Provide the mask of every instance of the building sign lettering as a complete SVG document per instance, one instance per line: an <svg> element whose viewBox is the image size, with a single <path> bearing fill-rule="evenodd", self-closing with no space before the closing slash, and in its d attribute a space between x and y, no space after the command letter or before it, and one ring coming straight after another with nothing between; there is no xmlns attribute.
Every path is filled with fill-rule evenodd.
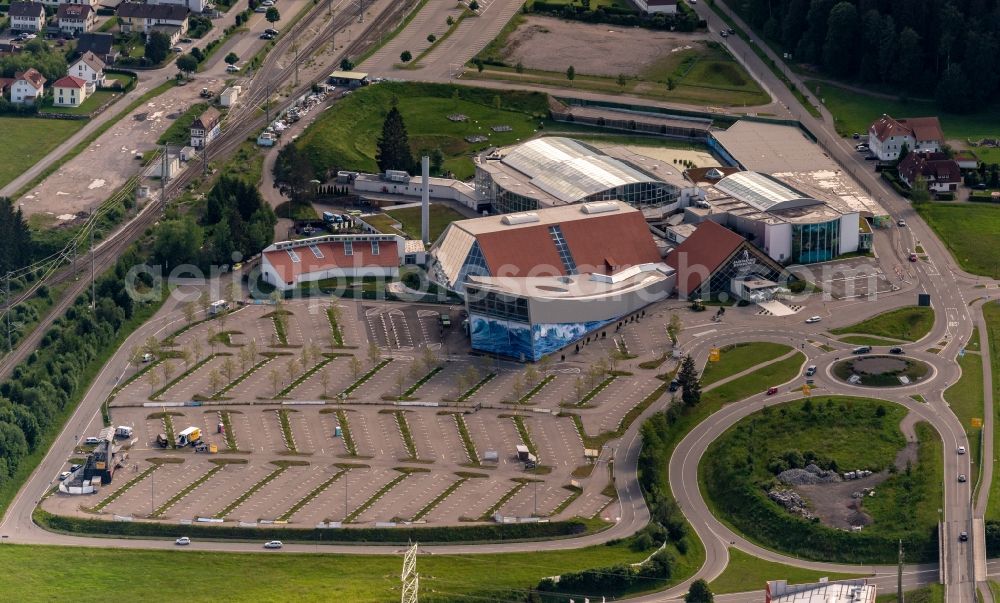
<svg viewBox="0 0 1000 603"><path fill-rule="evenodd" d="M741 253L736 256L732 263L732 267L737 269L749 267L755 265L757 262L757 258L750 254L749 250L745 249Z"/></svg>

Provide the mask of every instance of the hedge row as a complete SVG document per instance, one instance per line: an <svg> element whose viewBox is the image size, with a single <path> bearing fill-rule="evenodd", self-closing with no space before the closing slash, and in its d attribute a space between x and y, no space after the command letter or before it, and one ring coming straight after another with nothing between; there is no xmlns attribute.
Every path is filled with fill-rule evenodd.
<svg viewBox="0 0 1000 603"><path fill-rule="evenodd" d="M519 540L538 540L581 535L587 531L587 525L579 520L557 522L502 525L498 524L446 527L353 528L336 529L266 528L257 528L195 524L187 525L141 522L143 521L123 522L54 515L38 508L34 511L34 519L42 527L53 531L123 537L175 538L182 534L194 538L225 540L229 539L266 541L276 539L291 542L368 543L403 544L416 540L424 544L442 543L501 542Z"/></svg>

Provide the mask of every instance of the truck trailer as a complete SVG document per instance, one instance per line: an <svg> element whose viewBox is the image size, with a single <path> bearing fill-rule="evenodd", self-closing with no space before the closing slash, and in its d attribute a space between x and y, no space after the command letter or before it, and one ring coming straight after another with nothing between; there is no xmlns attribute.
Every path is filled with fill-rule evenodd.
<svg viewBox="0 0 1000 603"><path fill-rule="evenodd" d="M196 443L201 439L201 433L200 428L191 426L185 429L178 434L176 444L178 447L182 447Z"/></svg>

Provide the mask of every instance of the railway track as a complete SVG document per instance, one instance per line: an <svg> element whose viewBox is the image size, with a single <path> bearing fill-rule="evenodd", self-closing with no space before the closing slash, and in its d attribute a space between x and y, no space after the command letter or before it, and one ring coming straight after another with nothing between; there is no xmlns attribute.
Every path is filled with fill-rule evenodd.
<svg viewBox="0 0 1000 603"><path fill-rule="evenodd" d="M38 345L47 330L91 284L88 278L81 278L91 271L100 274L112 267L122 253L162 216L164 207L197 178L201 171L199 166L191 165L167 185L162 196L147 203L135 218L124 224L86 255L74 253L89 237L98 215L121 200L121 196L130 194L139 181L137 176L131 180L89 218L84 228L63 250L36 264L33 271L41 272L44 276L6 305L5 313L27 300L43 285L52 286L69 281L73 283L43 319L0 362L0 380L8 378L16 366L25 360ZM244 97L241 107L229 115L224 125L226 129L206 151L208 161L214 161L228 156L253 134L267 126L266 118L257 111L287 78L289 71L325 47L339 31L355 21L358 13L342 11L320 27L319 32L300 47L296 57L291 57L283 68L280 63L306 31L328 16L325 7L317 5L278 39L250 81L250 91ZM398 24L415 4L417 0L407 0L396 3L373 18L366 30L344 49L343 56L358 56ZM275 106L276 113L285 110L314 85L324 80L324 76L300 84L286 99Z"/></svg>

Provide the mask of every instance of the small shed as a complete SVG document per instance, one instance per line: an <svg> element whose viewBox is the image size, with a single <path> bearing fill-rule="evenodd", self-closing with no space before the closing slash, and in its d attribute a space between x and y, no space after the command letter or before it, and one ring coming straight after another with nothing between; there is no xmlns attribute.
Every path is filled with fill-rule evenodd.
<svg viewBox="0 0 1000 603"><path fill-rule="evenodd" d="M328 79L328 83L337 86L346 86L349 88L357 88L363 86L368 85L368 73L353 71L342 71L338 70L331 73Z"/></svg>
<svg viewBox="0 0 1000 603"><path fill-rule="evenodd" d="M241 91L241 86L229 86L220 95L220 104L224 107L230 107L236 104Z"/></svg>

